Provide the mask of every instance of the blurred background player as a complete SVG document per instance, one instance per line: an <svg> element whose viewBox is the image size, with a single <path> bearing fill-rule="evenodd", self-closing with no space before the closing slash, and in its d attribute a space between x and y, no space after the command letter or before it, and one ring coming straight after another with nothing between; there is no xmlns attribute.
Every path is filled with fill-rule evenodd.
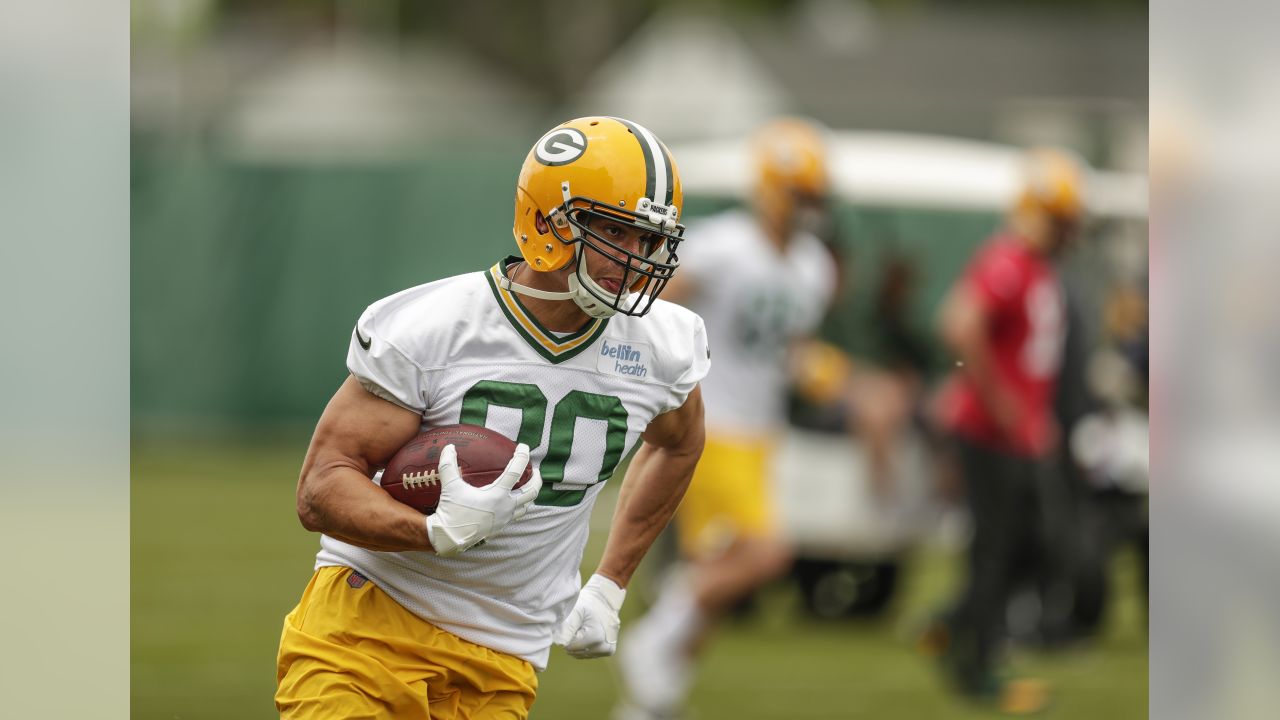
<svg viewBox="0 0 1280 720"><path fill-rule="evenodd" d="M1007 680L998 671L998 656L1004 636L1006 611L1022 569L1053 567L1043 542L1043 489L1048 457L1062 440L1052 409L1065 336L1064 294L1052 263L1077 233L1082 210L1083 166L1075 157L1059 150L1035 149L1026 155L1024 185L1003 229L981 247L943 303L940 313L940 335L957 359L957 368L938 394L936 409L939 425L951 436L973 529L967 560L967 580L944 625L934 626L925 641L943 654L945 665L962 694L996 702L1002 710L1013 713L1036 712L1048 702L1045 685L1028 679Z"/></svg>
<svg viewBox="0 0 1280 720"><path fill-rule="evenodd" d="M718 619L754 590L788 570L793 554L779 534L771 496L771 474L774 445L786 426L786 391L790 372L789 351L816 328L832 297L838 276L832 254L816 235L828 221L828 175L823 129L806 120L782 117L758 128L751 141L755 177L751 193L752 214L736 209L709 219L692 231L680 251L681 272L668 289L667 298L683 303L705 318L716 368L703 383L708 439L694 479L677 513L676 528L683 564L669 575L652 610L623 635L620 659L628 701L619 707L619 718L667 717L680 711L693 678L693 662Z"/></svg>

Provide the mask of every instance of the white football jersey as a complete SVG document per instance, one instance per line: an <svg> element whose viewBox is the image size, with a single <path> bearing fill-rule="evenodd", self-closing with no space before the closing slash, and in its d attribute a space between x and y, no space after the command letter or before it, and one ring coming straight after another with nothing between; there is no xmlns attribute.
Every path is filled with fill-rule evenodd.
<svg viewBox="0 0 1280 720"><path fill-rule="evenodd" d="M690 275L695 293L685 304L703 318L707 326L715 367L702 384L708 430L715 433L755 435L770 431L785 421L785 390L788 382L787 349L790 341L813 331L821 320L835 288L836 270L831 254L815 236L798 232L781 254L750 215L734 209L690 226L679 248L680 273Z"/></svg>
<svg viewBox="0 0 1280 720"><path fill-rule="evenodd" d="M710 366L702 319L684 308L658 300L645 317L618 316L590 321L581 331L562 335L545 330L523 307L519 299L496 282L509 260L486 271L461 275L406 290L372 304L359 318L348 354L348 370L371 392L422 415L424 428L463 422L486 426L528 446L543 478L544 487L526 515L460 556L445 558L429 552L374 552L323 535L315 567L338 565L355 568L414 614L469 641L528 660L540 670L546 667L554 626L568 614L580 588L579 568L587 539L590 510L603 485L657 415L680 407Z"/></svg>

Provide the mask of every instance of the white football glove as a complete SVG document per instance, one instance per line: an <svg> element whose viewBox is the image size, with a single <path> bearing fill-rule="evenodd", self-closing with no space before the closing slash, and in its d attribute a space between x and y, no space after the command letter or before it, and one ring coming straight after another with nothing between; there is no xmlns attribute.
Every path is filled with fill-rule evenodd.
<svg viewBox="0 0 1280 720"><path fill-rule="evenodd" d="M616 648L620 624L619 613L627 592L611 580L598 574L593 574L581 591L569 615L553 634L553 643L564 646L567 653L575 658L586 659L613 655Z"/></svg>
<svg viewBox="0 0 1280 720"><path fill-rule="evenodd" d="M518 490L511 490L529 463L529 447L521 442L501 475L490 484L479 488L471 486L462 477L458 467L455 448L452 444L446 445L441 452L438 468L441 480L441 497L435 513L426 517L428 537L437 555L454 556L474 546L500 530L511 521L524 515L541 488L542 482L537 467L533 468L531 480Z"/></svg>

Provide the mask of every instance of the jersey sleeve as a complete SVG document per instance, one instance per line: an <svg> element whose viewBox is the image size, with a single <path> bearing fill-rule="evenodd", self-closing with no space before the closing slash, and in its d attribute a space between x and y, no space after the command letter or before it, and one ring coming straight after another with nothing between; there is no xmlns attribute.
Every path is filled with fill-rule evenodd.
<svg viewBox="0 0 1280 720"><path fill-rule="evenodd" d="M694 320L692 337L686 353L681 360L685 366L670 387L670 393L661 412L666 412L682 407L688 396L702 379L706 377L710 369L710 352L705 325L700 316L690 313Z"/></svg>
<svg viewBox="0 0 1280 720"><path fill-rule="evenodd" d="M822 320L833 300L837 282L837 266L831 250L817 238L809 236L805 241L800 277L806 292L800 294L802 300L797 308L800 314L799 327L805 333L812 332Z"/></svg>
<svg viewBox="0 0 1280 720"><path fill-rule="evenodd" d="M1001 244L992 244L979 253L966 271L966 282L984 308L994 312L1009 305L1020 297L1027 282L1026 273L1014 254Z"/></svg>
<svg viewBox="0 0 1280 720"><path fill-rule="evenodd" d="M364 312L359 319L353 332L347 358L348 369L368 392L414 412L423 413L428 405L423 370L408 357L385 331L380 332L380 324L375 305Z"/></svg>

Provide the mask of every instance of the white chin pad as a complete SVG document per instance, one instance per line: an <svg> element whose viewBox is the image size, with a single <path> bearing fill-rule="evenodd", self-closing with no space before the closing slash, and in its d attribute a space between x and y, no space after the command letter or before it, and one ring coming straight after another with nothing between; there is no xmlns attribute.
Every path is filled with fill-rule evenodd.
<svg viewBox="0 0 1280 720"><path fill-rule="evenodd" d="M588 290L580 280L575 269L568 277L568 290L574 302L587 314L596 318L607 318L617 314L617 310L606 304ZM612 294L589 277L585 279L600 296L607 297ZM624 289L620 294L621 299L617 306L626 305L627 296L632 294Z"/></svg>
<svg viewBox="0 0 1280 720"><path fill-rule="evenodd" d="M579 272L575 271L569 275L568 282L569 290L574 301L584 312L593 317L602 318L616 314L615 308L603 302L586 287L583 281L579 279ZM608 297L611 293L597 284L588 275L585 280L599 296ZM619 295L618 307L627 305L630 292L624 289Z"/></svg>

